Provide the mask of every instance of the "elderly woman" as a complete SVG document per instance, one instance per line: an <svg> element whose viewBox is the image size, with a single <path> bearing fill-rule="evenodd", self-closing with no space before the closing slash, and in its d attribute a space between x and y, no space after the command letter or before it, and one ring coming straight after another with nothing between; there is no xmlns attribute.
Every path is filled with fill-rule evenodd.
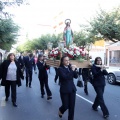
<svg viewBox="0 0 120 120"><path fill-rule="evenodd" d="M21 86L21 80L20 78L24 79L24 77L20 68L20 67L19 63L15 60L15 55L14 53L10 53L7 58L7 60L6 60L2 63L0 67L1 69L1 79L2 77L1 85L4 86L5 86L5 94L6 96L5 101L8 101L8 99L10 95L10 86L11 88L11 94L12 102L14 107L17 107L16 100L16 85L18 85L18 87Z"/></svg>

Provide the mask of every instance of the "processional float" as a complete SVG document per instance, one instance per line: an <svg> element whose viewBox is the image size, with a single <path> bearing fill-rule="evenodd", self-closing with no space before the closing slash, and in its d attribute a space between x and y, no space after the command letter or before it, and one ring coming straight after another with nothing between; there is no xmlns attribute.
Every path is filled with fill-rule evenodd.
<svg viewBox="0 0 120 120"><path fill-rule="evenodd" d="M48 46L47 47L49 52L48 53L48 59L46 60L46 64L50 66L57 67L59 67L60 63L60 58L64 55L69 57L70 59L70 63L77 66L79 68L90 68L91 66L89 53L90 49L91 51L92 45L91 43L87 43L86 46L80 46L78 47L75 43L74 45L73 38L73 32L70 26L71 22L70 18L65 20L65 25L66 25L63 32L63 40L58 43L58 47L53 49L52 48L52 43L48 43ZM87 54L86 52L87 50Z"/></svg>

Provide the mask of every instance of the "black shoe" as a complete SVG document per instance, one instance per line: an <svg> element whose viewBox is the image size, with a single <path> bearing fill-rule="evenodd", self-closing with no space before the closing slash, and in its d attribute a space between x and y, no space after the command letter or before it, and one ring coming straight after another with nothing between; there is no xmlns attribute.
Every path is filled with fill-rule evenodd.
<svg viewBox="0 0 120 120"><path fill-rule="evenodd" d="M17 105L14 101L13 103L13 106L16 107L17 107Z"/></svg>
<svg viewBox="0 0 120 120"><path fill-rule="evenodd" d="M29 87L30 88L32 88L30 84Z"/></svg>
<svg viewBox="0 0 120 120"><path fill-rule="evenodd" d="M26 86L27 87L28 87L27 83Z"/></svg>
<svg viewBox="0 0 120 120"><path fill-rule="evenodd" d="M58 114L61 119L62 117L62 112L61 114L60 110Z"/></svg>
<svg viewBox="0 0 120 120"><path fill-rule="evenodd" d="M87 96L88 94L88 90L86 89L84 89L84 91L86 94Z"/></svg>
<svg viewBox="0 0 120 120"><path fill-rule="evenodd" d="M44 98L44 95L41 95L41 98Z"/></svg>
<svg viewBox="0 0 120 120"><path fill-rule="evenodd" d="M98 111L98 109L93 107L92 105L92 109L95 111Z"/></svg>
<svg viewBox="0 0 120 120"><path fill-rule="evenodd" d="M110 115L103 115L103 116L106 120L109 116Z"/></svg>
<svg viewBox="0 0 120 120"><path fill-rule="evenodd" d="M56 82L58 81L54 79L55 84Z"/></svg>
<svg viewBox="0 0 120 120"><path fill-rule="evenodd" d="M47 99L48 100L52 99L52 97L50 96L48 96Z"/></svg>
<svg viewBox="0 0 120 120"><path fill-rule="evenodd" d="M5 101L8 101L8 98L5 98Z"/></svg>

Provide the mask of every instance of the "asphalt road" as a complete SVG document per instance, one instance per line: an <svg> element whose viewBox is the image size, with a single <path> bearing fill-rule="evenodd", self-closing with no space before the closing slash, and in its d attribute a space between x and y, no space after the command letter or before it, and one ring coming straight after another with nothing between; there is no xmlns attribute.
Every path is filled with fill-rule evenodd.
<svg viewBox="0 0 120 120"><path fill-rule="evenodd" d="M46 96L43 98L41 98L39 81L38 82L37 74L33 74L33 77L32 88L26 88L25 84L25 80L23 81L22 82L22 86L18 88L17 89L17 101L18 107L16 108L12 106L11 100L10 97L8 102L5 102L5 100L4 87L0 87L0 120L63 120L67 120L68 113L67 110L61 119L58 116L58 109L60 105L61 107L61 102L59 92L59 85L56 83L54 83L54 77L55 75L54 70L55 69L51 68L51 73L49 73L49 85L53 95L53 99L48 101ZM94 100L96 94L91 84L90 83L88 87L89 89L89 94L87 97L85 94L83 88L78 88L77 86L76 102L75 111L75 115L74 120L103 120L102 113L100 107L98 112L96 112L91 109L92 103ZM105 102L109 110L110 114L109 120L120 120L120 85L111 85L107 83L104 96L105 100ZM75 85L77 81L78 80L75 80Z"/></svg>

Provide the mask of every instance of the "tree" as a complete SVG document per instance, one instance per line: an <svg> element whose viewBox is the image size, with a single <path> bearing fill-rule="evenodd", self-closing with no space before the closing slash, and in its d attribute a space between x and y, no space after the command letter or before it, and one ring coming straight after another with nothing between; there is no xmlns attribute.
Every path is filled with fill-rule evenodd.
<svg viewBox="0 0 120 120"><path fill-rule="evenodd" d="M78 32L74 32L74 41L72 42L76 43L77 46L81 46L86 47L84 46L88 43L94 43L95 39L90 36L91 35L84 31L80 31Z"/></svg>
<svg viewBox="0 0 120 120"><path fill-rule="evenodd" d="M0 48L4 49L9 50L11 49L12 45L16 43L16 39L18 35L18 32L19 28L13 21L11 17L7 12L3 12L4 6L3 2L0 1L0 14L1 12L0 17Z"/></svg>
<svg viewBox="0 0 120 120"><path fill-rule="evenodd" d="M89 31L91 33L91 37L92 36L96 39L100 39L102 38L106 40L110 40L114 42L120 41L120 8L115 8L117 9L113 9L112 11L107 12L103 10L100 10L99 14L98 12L97 15L98 16L94 17L94 19L89 22L90 24L90 28L86 30Z"/></svg>
<svg viewBox="0 0 120 120"><path fill-rule="evenodd" d="M53 43L53 48L59 47L58 46L58 42L62 40L62 35L63 37L62 33L61 33L57 35L53 34L51 38L51 41L49 41Z"/></svg>
<svg viewBox="0 0 120 120"><path fill-rule="evenodd" d="M31 40L26 41L24 44L20 45L15 49L20 52L24 51L28 52L26 51L32 51L38 49L44 50L48 48L47 47L48 42L54 43L53 44L53 48L56 48L58 46L58 42L62 39L62 34L54 35L56 34L51 35L49 34L45 34L47 35L43 35L39 38Z"/></svg>
<svg viewBox="0 0 120 120"><path fill-rule="evenodd" d="M0 1L1 2L3 2L1 3L5 6L11 6L15 5L19 6L23 4L28 5L29 5L29 4L28 0L14 0L10 1L12 0L6 0L8 1Z"/></svg>
<svg viewBox="0 0 120 120"><path fill-rule="evenodd" d="M0 22L0 48L10 50L11 46L16 43L16 37L18 36L18 32L19 28L13 21L13 20L9 18L10 19L1 19Z"/></svg>

